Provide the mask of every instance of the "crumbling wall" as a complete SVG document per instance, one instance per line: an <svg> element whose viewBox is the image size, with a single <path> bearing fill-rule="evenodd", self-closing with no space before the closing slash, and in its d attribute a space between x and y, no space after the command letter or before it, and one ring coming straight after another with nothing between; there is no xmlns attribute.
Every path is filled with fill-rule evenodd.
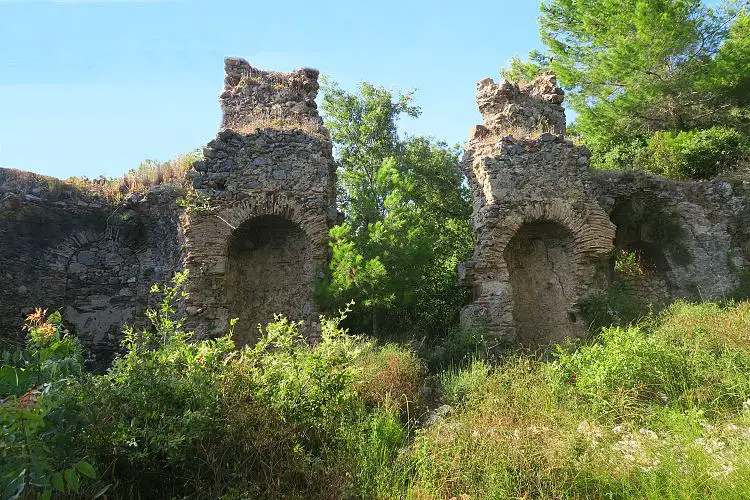
<svg viewBox="0 0 750 500"><path fill-rule="evenodd" d="M518 84L505 81L496 84L491 78L484 79L477 84L477 93L476 98L479 109L484 119L484 126L496 133L519 133L523 135L526 132L564 134L566 130L565 114L562 105L565 93L558 86L554 75L549 73L542 75L531 82Z"/></svg>
<svg viewBox="0 0 750 500"><path fill-rule="evenodd" d="M317 70L303 69L288 74L267 72L251 67L246 61L230 58L226 62L225 88L221 95L224 118L221 131L204 149L205 160L196 163L189 175L197 192L210 201L211 209L186 213L182 221L187 253L186 266L190 271L190 323L202 335L216 335L226 330L230 318L241 318L234 330L240 343L252 342L258 335L257 325L272 320L275 313L282 313L294 320L304 320L304 334L312 338L318 334L318 310L313 299L314 283L328 258L328 230L337 218L334 190L335 168L329 135L317 113L314 100L318 89Z"/></svg>
<svg viewBox="0 0 750 500"><path fill-rule="evenodd" d="M489 328L491 342L519 341L532 346L578 337L587 333L588 321L580 307L588 298L605 292L612 281L626 281L633 295L657 307L677 298L701 300L726 298L747 279L750 271L750 184L739 181L678 182L636 173L590 172L588 150L564 137L563 92L556 87L554 76L545 75L525 85L497 84L486 78L477 84L477 100L485 124L473 127L462 164L472 189L475 248L474 257L461 268L462 281L473 290L474 302L462 310L462 322L466 327L479 323ZM615 270L615 260L619 251L634 252L641 270L633 275L623 276Z"/></svg>
<svg viewBox="0 0 750 500"><path fill-rule="evenodd" d="M54 179L9 169L0 169L0 330L0 336L17 336L25 316L35 307L61 311L66 322L88 350L90 364L98 368L105 367L119 347L123 324L143 324L151 283L166 281L181 267L178 228L177 191L168 187L156 188L142 198L131 196L127 202L110 204L97 199L87 192L67 186Z"/></svg>
<svg viewBox="0 0 750 500"><path fill-rule="evenodd" d="M601 205L617 225L616 248L635 251L646 257L643 275L632 281L639 295L654 303L663 303L679 298L694 300L722 299L729 297L741 283L743 274L750 270L750 182L717 180L703 181L676 181L634 172L594 172L592 176L595 191Z"/></svg>
<svg viewBox="0 0 750 500"><path fill-rule="evenodd" d="M220 96L223 118L221 128L226 129L241 129L254 126L258 121L269 120L308 122L322 126L322 120L318 114L315 100L319 87L318 81L319 71L309 68L302 68L290 73L264 71L253 67L245 59L235 58L226 58L224 88Z"/></svg>
<svg viewBox="0 0 750 500"><path fill-rule="evenodd" d="M246 344L256 340L257 326L270 320L269 315L282 311L298 311L308 315L312 307L310 294L314 287L315 271L311 266L309 239L298 225L280 216L261 216L247 221L234 232L230 240L226 274L227 299L230 313L239 319L236 342Z"/></svg>

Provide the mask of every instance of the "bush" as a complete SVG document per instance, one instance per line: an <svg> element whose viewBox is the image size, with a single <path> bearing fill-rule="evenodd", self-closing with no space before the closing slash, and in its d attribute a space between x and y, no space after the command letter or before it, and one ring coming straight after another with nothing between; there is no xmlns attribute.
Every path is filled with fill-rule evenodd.
<svg viewBox="0 0 750 500"><path fill-rule="evenodd" d="M160 306L147 312L152 327L141 332L126 328L124 351L104 376L81 373L81 354L76 339L65 335L60 326L41 320L31 331L31 347L0 368L4 390L0 452L0 476L8 496L17 496L35 486L42 491L79 491L90 498L109 488L116 497L170 497L190 495L205 498L374 496L376 490L390 489L397 450L405 445L409 428L401 421L401 412L417 402L423 365L412 351L390 345L382 347L349 334L339 326L344 317L322 320L322 341L309 347L299 332L299 324L280 317L266 326L257 345L236 351L230 335L215 339L198 341L184 329L179 311L186 274L178 273L171 285L151 289L162 298ZM81 482L95 473L92 463L99 468L104 482Z"/></svg>
<svg viewBox="0 0 750 500"><path fill-rule="evenodd" d="M648 140L647 153L644 158L644 169L659 174L680 179L708 179L736 167L750 152L747 142L741 133L734 129L723 127L714 127L704 130L694 130L677 133L657 132Z"/></svg>
<svg viewBox="0 0 750 500"><path fill-rule="evenodd" d="M583 315L589 322L591 330L598 331L602 328L614 325L624 326L633 323L645 315L648 311L647 305L642 298L637 296L633 291L630 283L623 281L616 281L609 284L606 290L598 291L579 300L578 304ZM627 262L621 265L627 267Z"/></svg>
<svg viewBox="0 0 750 500"><path fill-rule="evenodd" d="M76 338L69 335L62 322L60 314L56 312L47 316L46 311L37 308L26 320L24 329L28 331L26 346L13 352L3 352L0 367L0 487L4 498L12 499L37 495L41 498L50 498L53 492L79 492L81 483L96 478L96 472L88 460L87 454L74 444L78 421L64 407L64 392L77 383L82 374L83 360L81 348Z"/></svg>

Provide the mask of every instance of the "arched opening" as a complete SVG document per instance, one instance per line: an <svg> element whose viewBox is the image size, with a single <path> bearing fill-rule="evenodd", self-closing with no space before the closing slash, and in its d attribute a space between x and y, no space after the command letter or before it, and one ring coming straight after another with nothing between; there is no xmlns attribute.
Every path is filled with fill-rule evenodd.
<svg viewBox="0 0 750 500"><path fill-rule="evenodd" d="M68 263L65 302L63 316L74 328L76 335L80 337L89 350L97 356L96 367L106 366L114 348L119 342L122 332L123 325L134 323L137 318L140 271L140 263L133 251L114 240L104 239L78 249Z"/></svg>
<svg viewBox="0 0 750 500"><path fill-rule="evenodd" d="M549 221L539 221L522 226L516 233L505 248L504 255L513 292L513 317L519 341L526 345L535 346L562 341L566 338L575 338L580 333L581 323L571 308L576 298L576 272L573 237L569 230L557 223Z"/></svg>
<svg viewBox="0 0 750 500"><path fill-rule="evenodd" d="M310 310L310 303L314 282L314 274L311 264L309 239L300 226L282 217L269 215L250 219L235 230L229 243L226 276L227 297L230 316L240 319L235 328L235 338L237 345L252 344L259 337L258 324L265 324L273 319L274 314L281 313L295 320L303 319Z"/></svg>
<svg viewBox="0 0 750 500"><path fill-rule="evenodd" d="M634 295L651 304L659 305L669 298L671 268L667 253L678 263L688 262L690 257L680 243L683 236L683 231L678 221L662 210L656 201L635 197L621 202L613 211L610 218L617 228L614 244L617 250L610 262L610 281L626 282Z"/></svg>

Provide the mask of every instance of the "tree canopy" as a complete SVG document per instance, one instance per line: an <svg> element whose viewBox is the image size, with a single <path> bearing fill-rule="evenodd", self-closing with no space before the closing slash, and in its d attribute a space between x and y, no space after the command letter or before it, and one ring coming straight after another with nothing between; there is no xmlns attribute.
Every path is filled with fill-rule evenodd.
<svg viewBox="0 0 750 500"><path fill-rule="evenodd" d="M569 105L578 114L574 128L602 161L606 152L645 149L654 133L676 134L719 127L724 130L707 135L725 137L727 128L745 136L750 128L748 105L750 85L750 25L747 1L727 1L715 8L706 6L699 0L546 0L541 5L540 34L546 50L530 52L528 62L515 57L502 73L509 80L528 80L542 71L553 71L565 89ZM613 160L622 161L622 155L609 155Z"/></svg>
<svg viewBox="0 0 750 500"><path fill-rule="evenodd" d="M360 329L377 333L382 330L430 333L452 323L466 295L457 285L456 268L459 261L468 257L473 247L469 218L471 212L470 197L458 166L460 149L425 137L410 137L399 134L397 124L401 116L418 117L421 111L413 103L413 92L399 93L366 83L361 84L357 93L347 92L333 83L325 82L322 106L335 148L339 181L338 200L346 221L331 230L333 255L325 291L328 300L339 307L351 299L357 303L352 318Z"/></svg>

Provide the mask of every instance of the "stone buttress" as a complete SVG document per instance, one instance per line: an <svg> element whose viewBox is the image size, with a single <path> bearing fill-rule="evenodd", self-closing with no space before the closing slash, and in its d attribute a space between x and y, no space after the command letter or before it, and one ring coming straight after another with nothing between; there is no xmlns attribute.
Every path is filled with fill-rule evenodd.
<svg viewBox="0 0 750 500"><path fill-rule="evenodd" d="M466 147L462 167L469 180L474 200L472 220L476 246L472 259L463 266L463 282L473 290L474 302L462 310L462 323L466 326L479 323L489 328L489 342L519 341L531 346L582 336L588 329L577 305L578 300L604 281L603 271L612 251L615 228L597 201L588 176L589 151L564 137L565 119L562 106L563 94L552 75L545 75L522 87L508 83L496 84L488 78L478 83L477 101L484 120L484 126L476 126Z"/></svg>

